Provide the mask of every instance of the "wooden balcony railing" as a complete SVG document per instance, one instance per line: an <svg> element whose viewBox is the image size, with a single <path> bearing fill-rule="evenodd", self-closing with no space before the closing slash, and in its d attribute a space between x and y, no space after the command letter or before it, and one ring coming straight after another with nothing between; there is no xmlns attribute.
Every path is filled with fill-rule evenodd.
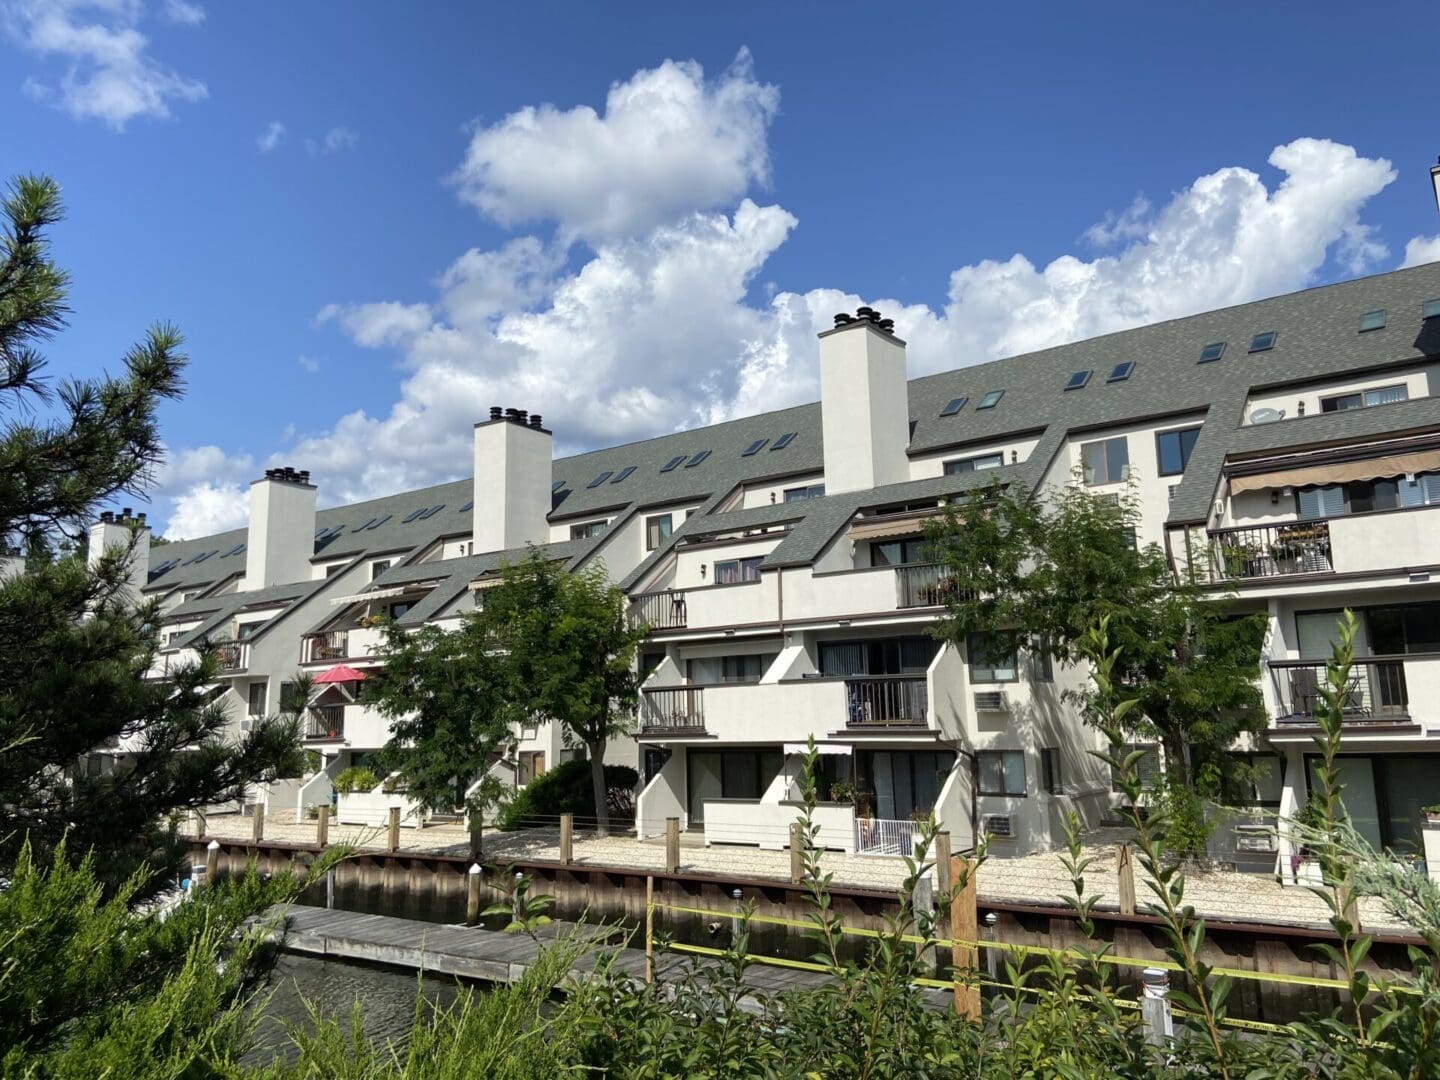
<svg viewBox="0 0 1440 1080"><path fill-rule="evenodd" d="M1210 580L1248 580L1292 575L1328 572L1333 570L1329 524L1325 521L1306 521L1282 524L1222 529L1210 533Z"/></svg>
<svg viewBox="0 0 1440 1080"><path fill-rule="evenodd" d="M895 567L896 593L896 608L936 606L945 604L949 599L961 595L953 577L941 563L918 563Z"/></svg>
<svg viewBox="0 0 1440 1080"><path fill-rule="evenodd" d="M847 724L851 726L884 725L913 725L926 723L928 700L926 680L923 676L890 676L846 679Z"/></svg>
<svg viewBox="0 0 1440 1080"><path fill-rule="evenodd" d="M349 658L348 630L334 630L304 635L301 640L301 663L334 661Z"/></svg>
<svg viewBox="0 0 1440 1080"><path fill-rule="evenodd" d="M218 642L214 647L220 673L233 673L246 671L248 667L248 643L238 641Z"/></svg>
<svg viewBox="0 0 1440 1080"><path fill-rule="evenodd" d="M641 716L642 733L704 733L703 688L686 686L648 690L642 695Z"/></svg>
<svg viewBox="0 0 1440 1080"><path fill-rule="evenodd" d="M1364 659L1353 662L1343 704L1343 717L1346 722L1392 722L1409 718L1408 690L1403 659ZM1269 668L1277 706L1276 721L1282 724L1315 724L1317 711L1325 707L1320 692L1326 680L1326 663L1319 661L1297 660L1270 660Z"/></svg>
<svg viewBox="0 0 1440 1080"><path fill-rule="evenodd" d="M647 626L653 629L684 629L687 625L686 599L683 591L673 590L665 590L634 596L629 608L629 618L633 626Z"/></svg>
<svg viewBox="0 0 1440 1080"><path fill-rule="evenodd" d="M344 739L344 718L345 706L340 704L313 706L307 709L304 738L309 740Z"/></svg>

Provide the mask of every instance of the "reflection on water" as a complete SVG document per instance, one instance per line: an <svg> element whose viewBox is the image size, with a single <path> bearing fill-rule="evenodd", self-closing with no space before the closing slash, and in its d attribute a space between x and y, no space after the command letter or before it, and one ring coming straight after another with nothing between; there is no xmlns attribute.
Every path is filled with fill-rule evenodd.
<svg viewBox="0 0 1440 1080"><path fill-rule="evenodd" d="M287 1027L311 1028L310 1009L317 1010L322 1016L339 1020L348 1033L353 1005L359 1001L361 1024L369 1040L380 1045L390 1042L403 1045L411 1030L418 992L434 1005L449 1006L457 996L457 982L440 976L419 977L415 974L361 964L286 954L280 960L270 982L271 995L257 1029L257 1047L246 1059L249 1064L265 1063L277 1055L293 1057Z"/></svg>

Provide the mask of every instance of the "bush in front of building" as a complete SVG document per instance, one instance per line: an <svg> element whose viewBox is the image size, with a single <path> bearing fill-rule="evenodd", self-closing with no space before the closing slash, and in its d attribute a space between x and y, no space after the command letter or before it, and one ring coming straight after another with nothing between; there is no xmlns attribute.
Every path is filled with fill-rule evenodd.
<svg viewBox="0 0 1440 1080"><path fill-rule="evenodd" d="M576 758L544 773L514 795L500 816L499 828L507 830L539 825L554 825L560 814L572 813L586 825L596 818L589 761ZM607 801L612 819L633 819L633 793L638 781L638 771L627 766L605 765Z"/></svg>
<svg viewBox="0 0 1440 1080"><path fill-rule="evenodd" d="M339 794L349 794L353 792L368 792L374 789L379 783L379 779L373 770L364 766L352 766L338 773L333 782L333 787Z"/></svg>

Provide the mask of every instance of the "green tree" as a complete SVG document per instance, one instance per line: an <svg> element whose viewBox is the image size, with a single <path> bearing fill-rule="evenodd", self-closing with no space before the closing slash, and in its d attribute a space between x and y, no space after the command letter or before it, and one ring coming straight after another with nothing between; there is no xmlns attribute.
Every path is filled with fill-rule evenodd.
<svg viewBox="0 0 1440 1080"><path fill-rule="evenodd" d="M362 697L391 719L391 737L379 755L381 767L399 773L409 795L428 810L448 812L464 806L475 838L472 857L478 857L484 817L500 801L504 785L488 771L514 740L505 694L508 686L506 667L490 614L483 608L463 615L459 628L449 631L430 624L412 631L387 623L380 653L384 665L365 682Z"/></svg>
<svg viewBox="0 0 1440 1080"><path fill-rule="evenodd" d="M958 646L973 633L989 634L995 652L1038 650L1072 665L1085 659L1080 644L1089 629L1106 619L1111 643L1125 660L1119 678L1126 695L1138 703L1126 720L1132 735L1158 738L1165 750L1167 791L1218 794L1226 753L1242 733L1263 730L1266 720L1258 687L1260 651L1266 627L1264 615L1236 613L1231 598L1175 578L1160 546L1135 544L1140 512L1133 491L1122 496L1118 506L1102 501L1075 483L1044 497L992 486L947 509L943 519L929 526L928 538L952 586L945 591L947 612L937 633Z"/></svg>
<svg viewBox="0 0 1440 1080"><path fill-rule="evenodd" d="M269 779L293 765L296 736L294 717L270 717L240 739L229 739L227 717L205 688L216 679L216 660L203 651L198 663L173 670L168 681L147 678L158 647L158 617L153 605L136 605L127 587L130 552L116 549L88 568L83 557L87 526L106 499L141 494L162 454L156 411L162 402L180 397L185 361L176 329L159 325L123 357L123 374L50 385L39 344L65 326L67 277L50 257L45 230L61 218L58 188L49 178L22 177L12 184L0 212L0 408L10 412L0 427L0 549L24 552L24 568L0 581L0 864L11 867L27 837L37 858L45 861L62 848L77 857L93 852L95 872L113 887L146 863L152 887L164 881L183 853L174 838L173 814L238 798L249 784ZM100 772L83 767L90 753L105 746L125 751L106 758L114 767Z"/></svg>
<svg viewBox="0 0 1440 1080"><path fill-rule="evenodd" d="M603 758L610 740L629 731L638 702L639 678L635 668L635 653L645 629L629 625L624 593L610 583L603 567L596 565L573 573L538 550L532 550L525 560L502 569L500 584L484 591L484 607L506 652L512 720L519 721L538 716L561 723L568 740L584 745L591 763L592 787L601 832L609 826Z"/></svg>

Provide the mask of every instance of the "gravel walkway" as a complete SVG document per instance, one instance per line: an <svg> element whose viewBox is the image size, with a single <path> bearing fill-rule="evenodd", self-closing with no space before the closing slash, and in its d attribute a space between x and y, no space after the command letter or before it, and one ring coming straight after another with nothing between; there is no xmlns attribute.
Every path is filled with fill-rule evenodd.
<svg viewBox="0 0 1440 1080"><path fill-rule="evenodd" d="M1218 870L1188 871L1185 898L1199 914L1213 919L1313 926L1326 926L1328 910L1320 898L1304 888L1282 886L1269 875ZM1052 852L1013 858L990 857L978 874L980 900L1054 904L1073 891L1059 854ZM681 847L681 871L782 880L789 879L789 852L737 846L706 847L686 840ZM624 837L601 838L576 832L572 855L577 863L660 870L665 851L661 843ZM899 858L826 852L821 858L822 870L833 874L835 884L886 890L899 888L905 877L905 865ZM558 829L534 829L485 835L486 860L559 860ZM1096 858L1085 874L1086 893L1099 894L1103 906L1117 906L1116 853L1119 835L1105 831L1086 851ZM434 825L422 829L402 828L400 840L402 850L464 855L469 851L469 835L459 825ZM329 842L376 848L384 843L384 829L330 824ZM207 819L207 836L230 840L249 839L252 820L238 815L217 815ZM268 840L313 844L316 835L315 824L295 825L266 821L265 834ZM1369 929L1406 930L1369 898L1360 900L1361 923ZM1142 909L1152 895L1136 866L1137 902Z"/></svg>

